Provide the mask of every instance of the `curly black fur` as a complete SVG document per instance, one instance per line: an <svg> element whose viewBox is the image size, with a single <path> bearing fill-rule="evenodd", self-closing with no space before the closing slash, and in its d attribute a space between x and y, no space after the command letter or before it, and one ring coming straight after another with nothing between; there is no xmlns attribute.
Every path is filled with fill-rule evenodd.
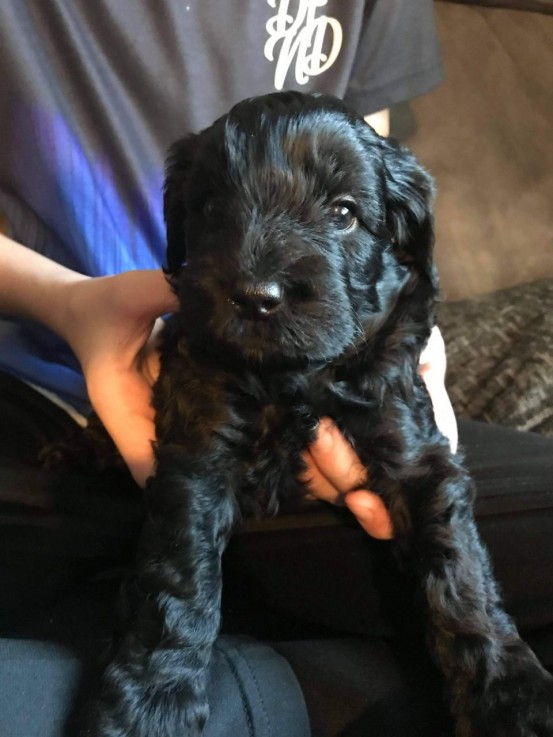
<svg viewBox="0 0 553 737"><path fill-rule="evenodd" d="M181 310L168 321L163 338L160 376L155 388L157 470L145 489L148 511L135 571L124 586L121 630L98 697L81 732L96 737L168 737L200 735L208 713L205 691L206 669L220 623L221 553L241 515L276 513L280 502L302 494L300 453L313 438L319 417L331 416L355 448L392 517L397 551L417 573L428 629L428 646L446 678L458 737L542 737L553 734L553 681L521 639L502 607L486 553L478 536L472 514L473 483L436 427L428 395L417 371L418 358L433 326L437 284L432 258L432 181L407 150L381 138L339 101L324 96L281 93L244 101L203 132L175 143L168 161L164 208L168 233L167 270L180 298Z"/></svg>

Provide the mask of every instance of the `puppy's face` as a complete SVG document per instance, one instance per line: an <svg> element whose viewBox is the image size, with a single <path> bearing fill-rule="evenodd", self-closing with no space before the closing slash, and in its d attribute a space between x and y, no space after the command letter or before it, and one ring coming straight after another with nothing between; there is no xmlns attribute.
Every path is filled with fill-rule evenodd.
<svg viewBox="0 0 553 737"><path fill-rule="evenodd" d="M383 324L414 274L428 269L432 233L428 203L431 188L427 177L407 153L380 139L366 124L330 98L284 93L243 102L203 133L176 143L169 161L165 195L169 272L177 276L183 322L190 338L206 347L255 365L295 366L310 362L328 362L357 347Z"/></svg>

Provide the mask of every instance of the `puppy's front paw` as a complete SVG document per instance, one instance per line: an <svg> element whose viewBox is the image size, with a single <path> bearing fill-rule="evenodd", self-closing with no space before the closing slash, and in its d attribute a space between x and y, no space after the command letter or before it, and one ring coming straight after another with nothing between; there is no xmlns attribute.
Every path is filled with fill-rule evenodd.
<svg viewBox="0 0 553 737"><path fill-rule="evenodd" d="M473 694L473 704L472 717L459 727L458 737L553 737L553 678L536 663L535 667L512 668L504 675L492 681L482 693L476 693L476 684Z"/></svg>
<svg viewBox="0 0 553 737"><path fill-rule="evenodd" d="M99 700L89 706L79 725L78 737L177 737L201 737L209 712L209 708L205 694L187 684L177 683L159 689L150 684L147 688L135 682L127 681L120 685L116 692L104 690Z"/></svg>

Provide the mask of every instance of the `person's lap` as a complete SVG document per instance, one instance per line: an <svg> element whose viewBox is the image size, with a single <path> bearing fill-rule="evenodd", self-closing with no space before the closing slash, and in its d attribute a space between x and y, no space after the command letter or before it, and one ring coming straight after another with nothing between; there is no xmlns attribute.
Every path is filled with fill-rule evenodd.
<svg viewBox="0 0 553 737"><path fill-rule="evenodd" d="M370 727L377 734L415 735L422 724L426 734L446 734L442 712L435 705L436 677L423 652L420 625L410 603L408 582L396 571L389 544L372 541L354 525L316 504L299 513L236 536L225 559L224 629L232 634L248 633L273 642L273 648L248 639L219 639L212 668L212 735L272 734L266 724L251 732L252 719L291 719L298 731L285 734L308 734L302 690L307 702L315 736L366 734ZM100 489L83 484L70 494L56 488L51 475L29 462L39 445L54 440L72 425L45 399L9 383L0 388L0 584L2 592L0 690L12 711L1 709L3 726L14 737L51 734L39 726L41 713L66 718L81 663L90 663L109 635L112 602L123 565L131 561L141 517L140 498L132 484ZM540 656L551 663L553 616L553 441L478 423L460 423L461 440L479 489L476 507L480 530L491 551L508 606L524 629L529 631ZM19 710L29 713L33 692L48 701L34 722L5 716ZM232 714L237 726L233 733L225 720Z"/></svg>

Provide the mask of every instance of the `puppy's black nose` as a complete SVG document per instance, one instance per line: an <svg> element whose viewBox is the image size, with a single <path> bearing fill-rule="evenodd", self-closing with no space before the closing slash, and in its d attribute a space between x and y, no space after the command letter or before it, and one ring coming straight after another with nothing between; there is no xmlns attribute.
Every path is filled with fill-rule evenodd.
<svg viewBox="0 0 553 737"><path fill-rule="evenodd" d="M236 284L230 297L230 301L241 316L250 319L264 319L269 317L281 306L283 299L283 291L280 285L275 282L258 282L256 283L241 281Z"/></svg>

